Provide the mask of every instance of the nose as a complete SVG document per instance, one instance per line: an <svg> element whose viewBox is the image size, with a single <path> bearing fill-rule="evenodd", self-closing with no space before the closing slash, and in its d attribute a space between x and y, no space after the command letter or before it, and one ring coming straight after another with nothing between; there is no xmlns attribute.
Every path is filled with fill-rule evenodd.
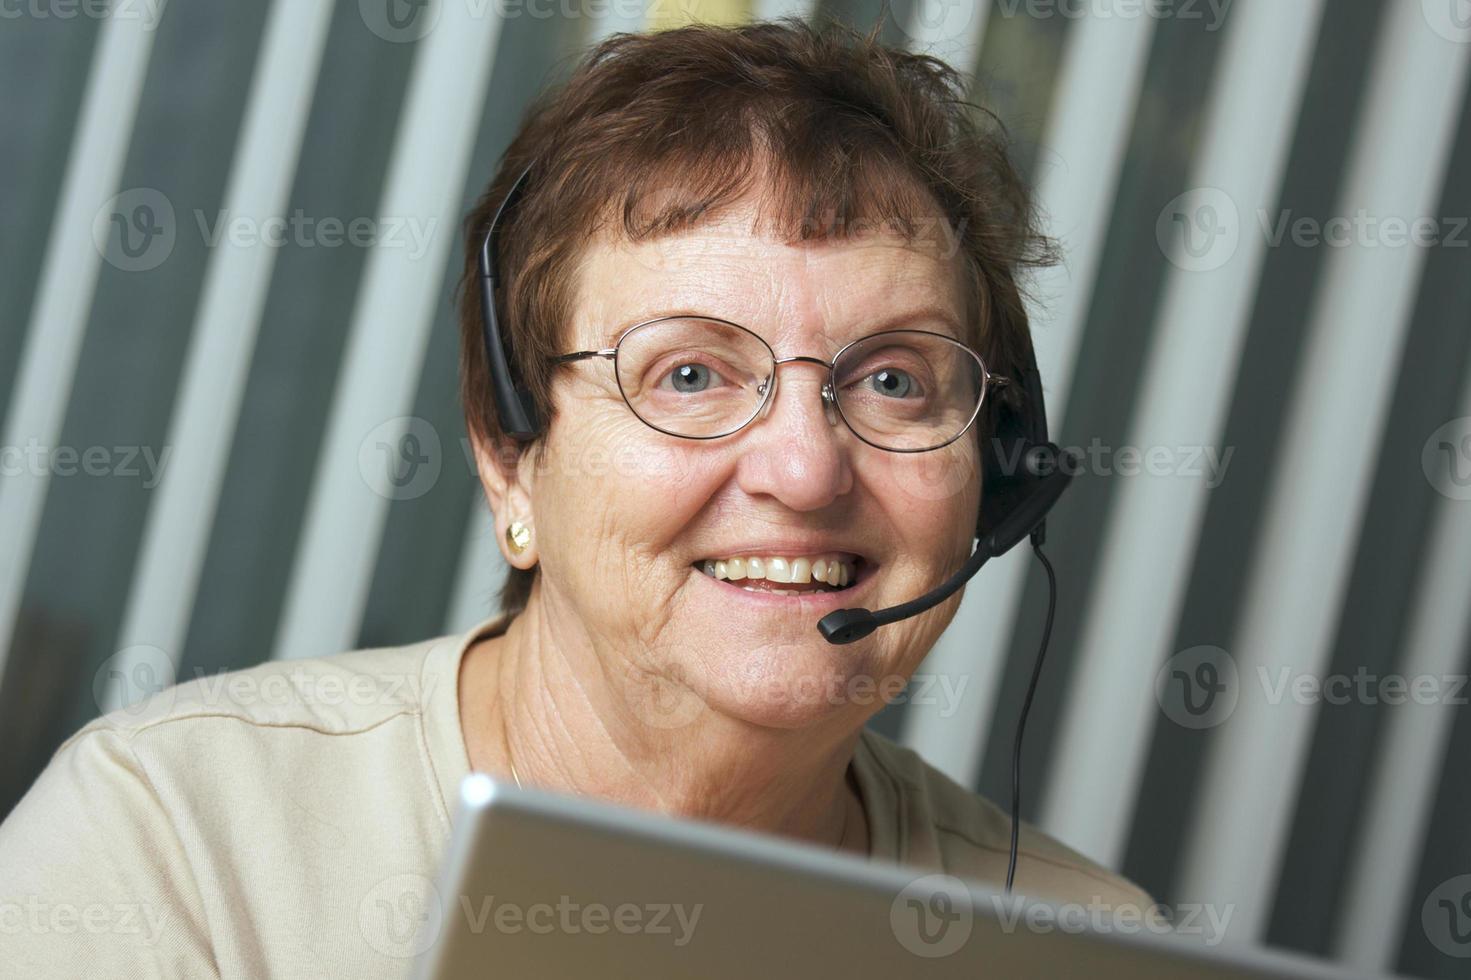
<svg viewBox="0 0 1471 980"><path fill-rule="evenodd" d="M844 437L845 428L838 417L829 386L830 373L827 363L812 357L781 358L771 380L773 387L762 410L762 416L745 431L738 470L738 483L747 494L771 496L793 510L810 511L821 509L852 489L853 476ZM792 363L786 383L778 384L781 365Z"/></svg>

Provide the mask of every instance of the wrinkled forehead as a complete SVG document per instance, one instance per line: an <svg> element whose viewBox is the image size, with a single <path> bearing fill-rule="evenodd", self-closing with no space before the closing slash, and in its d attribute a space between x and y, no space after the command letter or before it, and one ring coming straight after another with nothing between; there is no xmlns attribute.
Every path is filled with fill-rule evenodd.
<svg viewBox="0 0 1471 980"><path fill-rule="evenodd" d="M576 344L610 346L623 329L641 320L674 313L699 313L733 321L755 330L775 346L787 341L806 343L821 338L834 348L865 334L907 325L940 331L970 344L976 341L958 236L936 209L901 223L879 215L813 217L796 228L759 196L752 194L682 223L635 237L616 222L605 222L585 248L580 262L572 328ZM664 207L675 211L681 203L671 194Z"/></svg>

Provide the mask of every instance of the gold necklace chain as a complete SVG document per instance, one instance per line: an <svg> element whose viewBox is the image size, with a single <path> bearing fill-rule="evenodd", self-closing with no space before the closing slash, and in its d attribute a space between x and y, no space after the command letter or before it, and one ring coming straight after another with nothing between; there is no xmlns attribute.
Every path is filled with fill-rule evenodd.
<svg viewBox="0 0 1471 980"><path fill-rule="evenodd" d="M518 789L524 788L516 769L511 753L509 735L509 729L505 714L503 712L502 719L503 736L506 756L512 777ZM839 839L836 845L836 850L842 851L847 839L851 817L851 807L844 795L844 816Z"/></svg>

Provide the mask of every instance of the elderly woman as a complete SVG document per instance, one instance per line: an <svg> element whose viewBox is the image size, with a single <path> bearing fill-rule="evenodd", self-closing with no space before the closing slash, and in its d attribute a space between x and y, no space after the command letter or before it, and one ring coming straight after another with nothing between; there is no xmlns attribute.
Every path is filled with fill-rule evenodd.
<svg viewBox="0 0 1471 980"><path fill-rule="evenodd" d="M976 532L989 379L1013 372L1031 347L1014 277L1040 251L1025 194L997 136L974 125L948 68L842 31L781 24L614 37L533 110L468 221L461 317L464 410L509 576L500 614L462 636L259 667L188 683L88 725L67 742L0 832L0 881L6 903L0 958L26 976L396 976L418 944L425 892L440 863L460 779L477 770L530 786L758 831L874 859L999 883L1007 869L1008 821L1001 811L864 726L914 671L953 616L959 596L844 646L827 643L814 625L835 608L889 606L923 594L966 562ZM1021 836L1018 888L1064 900L1148 903L1139 889L1028 827ZM481 242L523 171L527 176L496 225L493 310L478 296ZM501 418L512 383L535 419ZM508 373L494 378L494 345L503 345Z"/></svg>

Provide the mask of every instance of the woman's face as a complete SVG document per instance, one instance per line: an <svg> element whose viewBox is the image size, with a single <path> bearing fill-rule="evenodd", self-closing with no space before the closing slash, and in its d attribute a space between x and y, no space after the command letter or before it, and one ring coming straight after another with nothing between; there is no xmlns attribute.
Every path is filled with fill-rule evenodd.
<svg viewBox="0 0 1471 980"><path fill-rule="evenodd" d="M530 502L541 570L540 600L550 631L586 630L600 672L624 693L623 701L646 721L671 726L687 723L707 708L759 724L792 728L827 722L850 725L880 709L900 689L953 615L958 596L928 614L890 625L851 645L830 645L815 628L824 613L853 605L877 609L914 598L939 584L968 557L980 492L975 429L944 448L924 453L892 453L866 445L839 420L830 422L820 395L827 371L804 361L781 365L770 411L734 435L703 441L676 438L644 425L623 401L610 360L590 359L560 368L553 388L556 413L538 465L523 467L519 479ZM673 313L701 314L739 323L763 337L779 358L806 354L829 362L844 343L881 330L911 327L966 340L960 259L940 239L913 243L882 229L850 239L790 244L752 229L756 211L743 205L688 231L644 243L595 243L585 255L567 350L606 348L631 324ZM849 588L820 594L807 586L770 583L803 559L829 567L836 556L853 575ZM706 562L741 559L747 578L733 582L710 576ZM759 560L768 581L752 580L752 557ZM781 596L770 588L805 590Z"/></svg>

